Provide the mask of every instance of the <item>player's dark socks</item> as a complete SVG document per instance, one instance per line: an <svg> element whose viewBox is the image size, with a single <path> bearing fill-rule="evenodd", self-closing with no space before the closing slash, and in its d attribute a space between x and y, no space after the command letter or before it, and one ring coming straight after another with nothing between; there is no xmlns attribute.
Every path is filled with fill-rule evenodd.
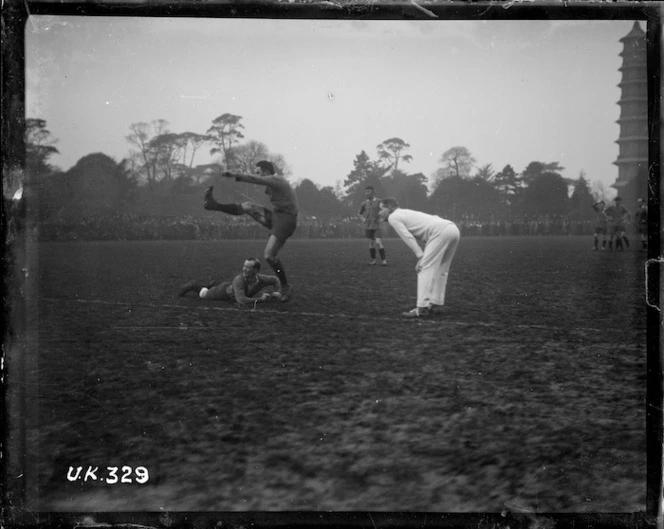
<svg viewBox="0 0 664 529"><path fill-rule="evenodd" d="M281 262L279 259L266 259L274 271L280 281L282 287L288 286L288 283L286 275Z"/></svg>
<svg viewBox="0 0 664 529"><path fill-rule="evenodd" d="M227 204L223 204L215 202L206 202L204 206L206 210L213 210L237 216L241 215L245 212L240 204L231 203Z"/></svg>
<svg viewBox="0 0 664 529"><path fill-rule="evenodd" d="M606 248L606 240L603 240L602 243L602 247L603 249Z"/></svg>
<svg viewBox="0 0 664 529"><path fill-rule="evenodd" d="M594 239L594 249L597 250L598 248L598 239L596 236Z"/></svg>
<svg viewBox="0 0 664 529"><path fill-rule="evenodd" d="M625 235L622 239L626 247L629 248L630 245L629 242L628 238Z"/></svg>
<svg viewBox="0 0 664 529"><path fill-rule="evenodd" d="M372 260L376 258L376 249L374 248L370 248L369 250L370 256Z"/></svg>
<svg viewBox="0 0 664 529"><path fill-rule="evenodd" d="M609 241L608 246L609 250L612 250L613 248L613 241Z"/></svg>
<svg viewBox="0 0 664 529"><path fill-rule="evenodd" d="M380 256L382 260L385 260L386 258L385 252L384 248L380 248L379 251Z"/></svg>
<svg viewBox="0 0 664 529"><path fill-rule="evenodd" d="M616 238L616 250L622 250L623 248L622 241L619 237L617 240Z"/></svg>

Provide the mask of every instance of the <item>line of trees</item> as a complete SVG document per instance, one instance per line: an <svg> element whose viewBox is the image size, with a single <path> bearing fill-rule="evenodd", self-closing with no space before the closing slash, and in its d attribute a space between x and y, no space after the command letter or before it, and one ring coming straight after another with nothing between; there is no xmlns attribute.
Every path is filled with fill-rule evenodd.
<svg viewBox="0 0 664 529"><path fill-rule="evenodd" d="M241 116L225 113L213 119L206 133L172 132L167 121L160 119L147 123L132 123L126 139L130 147L127 157L118 163L104 153L92 153L82 158L65 173L50 163L51 156L58 154L55 140L42 119L26 119L26 169L32 185L38 192L38 212L41 218L57 215L81 215L140 210L146 213L163 210L165 203L176 213L202 214L199 195L203 186L214 185L216 193L227 201L264 200L263 189L258 186L231 182L221 177L222 170L253 172L256 162L262 159L272 160L286 178L292 178L292 171L282 154L271 152L265 144L254 140L246 140ZM378 144L373 158L364 150L355 156L352 170L335 186L320 186L308 178L294 183L302 214L322 218L341 218L355 215L367 185L374 186L377 196L394 196L405 207L434 213L456 220L544 216L564 216L576 220L584 220L592 217L592 203L599 198L608 199L600 183L593 190L583 172L575 179L564 179L560 163L533 161L519 173L509 164L496 172L491 164L480 165L465 146L453 146L441 155L438 168L429 178L421 172L409 173L406 168L413 158L409 153L410 145L400 137L391 137ZM206 148L214 161L208 164L195 164L196 155Z"/></svg>

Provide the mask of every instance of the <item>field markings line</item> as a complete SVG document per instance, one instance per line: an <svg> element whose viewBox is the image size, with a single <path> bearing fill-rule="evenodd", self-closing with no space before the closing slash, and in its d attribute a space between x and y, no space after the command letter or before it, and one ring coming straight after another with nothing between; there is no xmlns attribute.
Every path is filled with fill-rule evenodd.
<svg viewBox="0 0 664 529"><path fill-rule="evenodd" d="M185 310L230 312L231 313L285 315L299 317L304 316L392 322L404 322L409 321L402 317L398 318L394 317L373 315L334 313L281 311L262 308L260 310L231 307L205 306L191 306L168 304L138 303L100 300L93 300L62 298L40 298L46 301L72 301L83 304L94 304L114 306ZM576 332L624 333L620 330L603 328L575 327L571 328L551 325L523 324L513 324L482 322L477 321L471 322L458 321L445 319L433 318L429 319L412 319L413 323L432 325L449 324L447 325L474 327L472 326L526 329L559 330L565 330L571 333ZM176 326L116 326L115 329L188 329L188 325L178 325Z"/></svg>

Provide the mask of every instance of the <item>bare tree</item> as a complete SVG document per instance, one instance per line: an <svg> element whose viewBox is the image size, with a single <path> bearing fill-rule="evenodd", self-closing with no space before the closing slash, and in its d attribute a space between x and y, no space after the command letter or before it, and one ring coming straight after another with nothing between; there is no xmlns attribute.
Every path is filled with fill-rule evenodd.
<svg viewBox="0 0 664 529"><path fill-rule="evenodd" d="M159 178L158 169L158 154L152 141L155 138L168 132L168 122L162 119L158 119L149 123L141 122L130 124L130 134L126 136L126 140L135 147L138 157L133 156L134 152L130 152L130 158L136 159L140 159L140 166L136 167L138 174L144 173L146 182L150 188L154 187Z"/></svg>

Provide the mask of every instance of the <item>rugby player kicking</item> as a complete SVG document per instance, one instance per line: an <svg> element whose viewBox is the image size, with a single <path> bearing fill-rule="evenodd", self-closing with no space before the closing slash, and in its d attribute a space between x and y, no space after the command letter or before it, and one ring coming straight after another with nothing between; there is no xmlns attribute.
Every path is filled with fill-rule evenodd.
<svg viewBox="0 0 664 529"><path fill-rule="evenodd" d="M213 186L207 189L204 196L204 209L222 212L233 215L241 215L246 214L270 230L270 236L264 251L264 258L273 269L281 283L281 301L288 301L292 294L292 288L288 283L285 271L278 255L279 251L293 233L297 226L298 210L296 196L294 191L288 181L282 176L277 174L273 164L268 161L259 161L256 165L258 169L258 175L238 174L223 171L222 176L235 179L237 181L251 183L265 186L265 193L269 196L273 209L269 209L252 202L222 204L217 202L213 197Z"/></svg>

